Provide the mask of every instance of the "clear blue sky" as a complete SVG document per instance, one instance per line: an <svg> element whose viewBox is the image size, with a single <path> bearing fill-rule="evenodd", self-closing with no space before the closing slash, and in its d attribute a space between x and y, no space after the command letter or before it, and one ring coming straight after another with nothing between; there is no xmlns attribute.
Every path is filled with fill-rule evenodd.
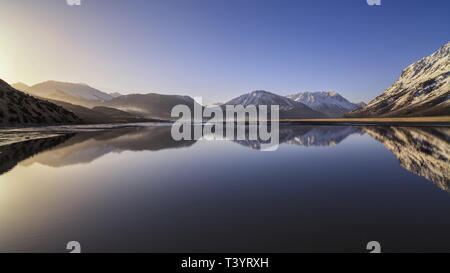
<svg viewBox="0 0 450 273"><path fill-rule="evenodd" d="M431 53L450 40L450 0L381 0L381 6L368 6L365 0L310 0L306 1L220 0L94 0L82 0L81 7L68 6L64 0L3 0L1 4L2 14L0 21L0 56L4 61L0 77L10 82L21 81L31 84L50 79L85 83L112 91L148 93L185 94L204 97L207 102L223 101L255 89L263 89L284 95L302 91L333 90L354 101L363 100L367 102L382 92L397 79L404 67Z"/></svg>

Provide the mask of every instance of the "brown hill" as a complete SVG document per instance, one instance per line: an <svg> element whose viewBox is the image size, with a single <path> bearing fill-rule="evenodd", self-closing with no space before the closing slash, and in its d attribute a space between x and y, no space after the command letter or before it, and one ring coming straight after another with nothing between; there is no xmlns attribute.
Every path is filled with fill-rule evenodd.
<svg viewBox="0 0 450 273"><path fill-rule="evenodd" d="M81 122L80 118L73 113L61 107L50 102L38 99L15 89L4 81L0 79L0 126L15 125L33 125L58 124L79 123Z"/></svg>

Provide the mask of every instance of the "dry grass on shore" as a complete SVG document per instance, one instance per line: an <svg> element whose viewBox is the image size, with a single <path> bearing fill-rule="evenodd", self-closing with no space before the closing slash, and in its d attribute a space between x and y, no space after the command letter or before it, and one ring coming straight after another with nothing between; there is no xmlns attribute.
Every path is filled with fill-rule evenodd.
<svg viewBox="0 0 450 273"><path fill-rule="evenodd" d="M316 122L321 123L450 123L450 116L435 116L433 117L410 117L388 118L346 118L312 119L283 119L279 122L298 122L300 123L305 122L312 123Z"/></svg>

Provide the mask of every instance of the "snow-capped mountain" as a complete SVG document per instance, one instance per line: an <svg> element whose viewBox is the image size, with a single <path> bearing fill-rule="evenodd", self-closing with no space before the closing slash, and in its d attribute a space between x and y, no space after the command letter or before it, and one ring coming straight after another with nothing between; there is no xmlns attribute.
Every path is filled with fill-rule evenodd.
<svg viewBox="0 0 450 273"><path fill-rule="evenodd" d="M99 102L107 101L113 98L113 96L82 83L75 83L52 81L47 81L32 86L24 91L34 96L51 99L87 106L92 106Z"/></svg>
<svg viewBox="0 0 450 273"><path fill-rule="evenodd" d="M244 106L253 105L257 106L262 105L279 105L280 114L280 118L322 118L327 116L319 112L312 109L301 102L297 102L285 97L278 95L262 90L257 90L246 94L242 95L231 100L225 103L224 105L242 105Z"/></svg>
<svg viewBox="0 0 450 273"><path fill-rule="evenodd" d="M348 116L355 117L380 116L423 116L450 115L450 41L431 55L424 58L408 66L402 73L398 80L382 94L377 97L373 100L365 107L348 114Z"/></svg>
<svg viewBox="0 0 450 273"><path fill-rule="evenodd" d="M306 105L315 110L323 113L330 117L339 117L349 112L362 107L363 102L358 103L358 104L350 102L339 94L335 92L304 92L295 94L286 96L286 97L295 101L300 102Z"/></svg>

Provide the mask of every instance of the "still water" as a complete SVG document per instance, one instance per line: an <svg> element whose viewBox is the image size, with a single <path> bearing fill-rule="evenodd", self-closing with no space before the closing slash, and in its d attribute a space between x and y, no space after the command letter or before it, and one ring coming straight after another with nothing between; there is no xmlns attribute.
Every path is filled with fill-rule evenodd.
<svg viewBox="0 0 450 273"><path fill-rule="evenodd" d="M290 125L280 127L280 146L275 152L260 151L258 141L231 141L225 140L173 141L169 126L144 126L89 130L69 130L64 134L52 134L48 137L29 140L21 135L24 141L0 146L0 252L69 252L65 248L68 241L80 241L83 252L344 252L352 251L366 252L367 241L380 241L382 251L450 251L450 127L305 126Z"/></svg>

